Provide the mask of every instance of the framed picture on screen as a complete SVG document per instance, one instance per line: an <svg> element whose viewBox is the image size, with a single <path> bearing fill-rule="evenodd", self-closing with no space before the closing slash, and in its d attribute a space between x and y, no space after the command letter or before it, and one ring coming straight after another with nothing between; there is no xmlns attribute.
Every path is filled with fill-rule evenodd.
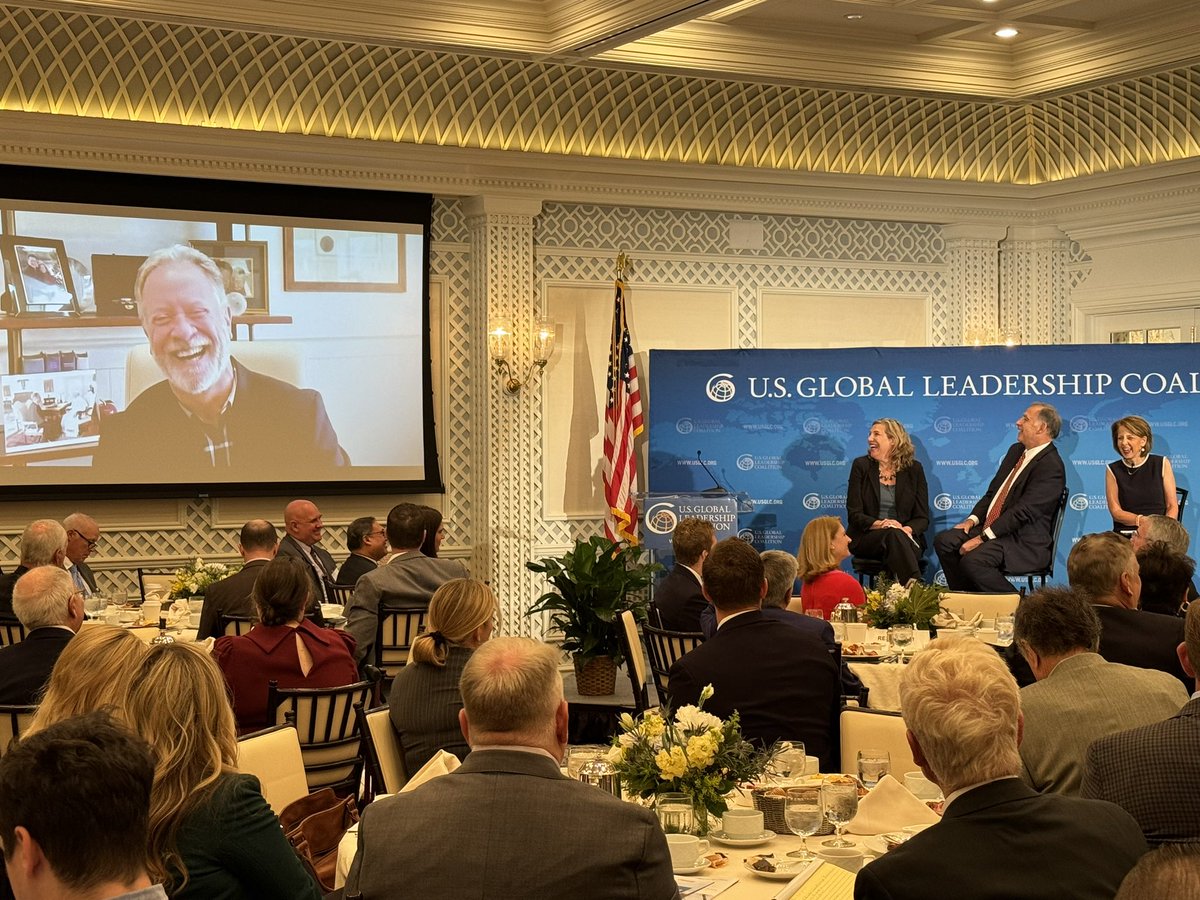
<svg viewBox="0 0 1200 900"><path fill-rule="evenodd" d="M189 245L213 259L222 273L226 294L236 315L269 315L268 246L267 241L205 241L191 240ZM239 296L245 300L244 310Z"/></svg>
<svg viewBox="0 0 1200 900"><path fill-rule="evenodd" d="M7 289L14 297L16 314L27 316L68 316L78 314L79 309L72 275L63 241L58 239L6 235L0 237L0 252L3 256Z"/></svg>
<svg viewBox="0 0 1200 900"><path fill-rule="evenodd" d="M286 290L321 292L404 292L406 288L405 257L399 235L365 231L340 229L287 227L284 231L284 282Z"/></svg>

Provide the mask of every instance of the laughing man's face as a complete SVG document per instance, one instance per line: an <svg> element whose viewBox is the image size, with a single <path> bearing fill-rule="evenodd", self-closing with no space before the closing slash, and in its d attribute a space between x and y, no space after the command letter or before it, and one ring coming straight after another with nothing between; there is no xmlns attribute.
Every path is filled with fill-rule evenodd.
<svg viewBox="0 0 1200 900"><path fill-rule="evenodd" d="M214 285L197 266L186 262L168 262L154 269L144 281L141 297L142 323L150 343L151 354L176 392L184 394L202 394L214 386L230 365L230 311Z"/></svg>

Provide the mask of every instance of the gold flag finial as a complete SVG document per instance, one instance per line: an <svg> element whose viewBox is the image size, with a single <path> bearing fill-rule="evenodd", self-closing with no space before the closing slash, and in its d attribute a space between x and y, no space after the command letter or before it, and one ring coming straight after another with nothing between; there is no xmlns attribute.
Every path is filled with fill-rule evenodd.
<svg viewBox="0 0 1200 900"><path fill-rule="evenodd" d="M624 280L626 274L629 268L630 261L626 253L622 251L618 253L616 261L616 276L618 280Z"/></svg>

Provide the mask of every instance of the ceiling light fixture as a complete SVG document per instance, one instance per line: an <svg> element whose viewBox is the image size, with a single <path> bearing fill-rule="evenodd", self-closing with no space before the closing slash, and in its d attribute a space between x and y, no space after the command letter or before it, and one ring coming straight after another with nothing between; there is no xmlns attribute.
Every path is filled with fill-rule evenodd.
<svg viewBox="0 0 1200 900"><path fill-rule="evenodd" d="M995 36L1002 38L1007 39L1017 36L1019 32L1017 29L1011 26L1003 26L994 32Z"/></svg>

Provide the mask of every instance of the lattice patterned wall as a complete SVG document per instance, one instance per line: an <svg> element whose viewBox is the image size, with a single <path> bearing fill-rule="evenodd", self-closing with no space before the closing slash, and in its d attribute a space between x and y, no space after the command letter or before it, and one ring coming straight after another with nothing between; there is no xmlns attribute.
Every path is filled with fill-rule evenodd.
<svg viewBox="0 0 1200 900"><path fill-rule="evenodd" d="M1004 328L1018 330L1026 344L1046 344L1063 343L1070 340L1070 311L1069 306L1070 280L1067 270L1070 248L1066 237L1048 238L1031 240L1006 240L1000 244L1001 290Z"/></svg>
<svg viewBox="0 0 1200 900"><path fill-rule="evenodd" d="M1200 66L1191 66L1021 104L873 94L498 59L111 17L97 13L0 6L0 108L84 117L351 138L360 140L795 171L862 174L971 182L1033 184L1200 156Z"/></svg>

